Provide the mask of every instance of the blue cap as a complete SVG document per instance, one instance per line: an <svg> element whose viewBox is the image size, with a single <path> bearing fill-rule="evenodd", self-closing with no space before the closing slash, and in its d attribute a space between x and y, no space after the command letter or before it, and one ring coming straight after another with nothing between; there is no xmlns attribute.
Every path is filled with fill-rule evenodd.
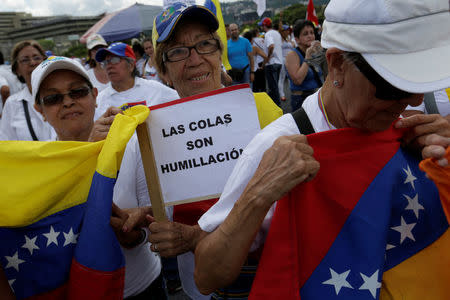
<svg viewBox="0 0 450 300"><path fill-rule="evenodd" d="M116 56L123 57L128 57L133 59L136 60L135 54L130 46L126 44L121 42L116 42L118 43L113 43L107 48L103 48L97 51L96 55L95 57L96 61L101 62L105 59L108 54L112 54Z"/></svg>
<svg viewBox="0 0 450 300"><path fill-rule="evenodd" d="M218 21L214 13L204 6L196 5L188 6L184 3L175 3L168 7L155 17L153 27L152 38L155 46L156 46L155 42L161 43L168 39L173 32L178 22L185 17L189 17L200 21L214 31L218 29L219 25Z"/></svg>
<svg viewBox="0 0 450 300"><path fill-rule="evenodd" d="M288 30L290 28L289 25L282 25L282 29L284 30Z"/></svg>

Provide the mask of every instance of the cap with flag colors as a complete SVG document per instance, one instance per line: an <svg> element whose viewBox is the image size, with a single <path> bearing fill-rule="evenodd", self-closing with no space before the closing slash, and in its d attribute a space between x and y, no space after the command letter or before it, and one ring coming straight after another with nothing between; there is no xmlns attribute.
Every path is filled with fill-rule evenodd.
<svg viewBox="0 0 450 300"><path fill-rule="evenodd" d="M97 50L96 57L95 56L96 61L101 62L105 59L108 54L110 54L121 57L127 57L136 60L135 54L130 46L126 44L121 42L116 42L118 43L113 43L107 48L103 48L98 51Z"/></svg>

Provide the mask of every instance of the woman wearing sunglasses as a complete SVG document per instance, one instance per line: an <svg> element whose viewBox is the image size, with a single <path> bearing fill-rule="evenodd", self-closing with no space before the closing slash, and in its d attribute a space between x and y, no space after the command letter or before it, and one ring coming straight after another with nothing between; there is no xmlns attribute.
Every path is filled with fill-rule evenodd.
<svg viewBox="0 0 450 300"><path fill-rule="evenodd" d="M36 68L32 75L33 97L36 109L56 131L58 141L97 141L105 138L116 114L121 112L119 108L111 107L94 123L94 116L96 104L97 89L93 87L85 70L79 63L71 59L63 57L51 57ZM126 234L117 229L116 235L122 247L126 262L124 297L132 299L166 299L161 276L161 263L159 258L150 252L146 231L138 229ZM129 208L150 205L140 154L136 137L132 137L126 148L113 195L113 203L122 208ZM111 222L113 229L117 219L113 218Z"/></svg>
<svg viewBox="0 0 450 300"><path fill-rule="evenodd" d="M176 91L158 82L151 80L151 81L138 77L138 72L136 68L136 58L133 51L129 45L122 43L113 43L107 48L100 49L96 55L96 59L106 71L108 77L110 81L110 85L100 93L97 99L98 104L95 120L110 107L113 106L118 107L125 103L139 102L148 106L154 105L179 98Z"/></svg>
<svg viewBox="0 0 450 300"><path fill-rule="evenodd" d="M46 123L44 118L33 108L33 103L31 85L31 76L32 72L46 57L43 49L36 41L31 40L20 42L16 44L12 52L12 71L18 78L25 85L21 91L15 94L10 96L5 104L0 122L0 140L36 140L44 141L55 137L54 132L50 125Z"/></svg>

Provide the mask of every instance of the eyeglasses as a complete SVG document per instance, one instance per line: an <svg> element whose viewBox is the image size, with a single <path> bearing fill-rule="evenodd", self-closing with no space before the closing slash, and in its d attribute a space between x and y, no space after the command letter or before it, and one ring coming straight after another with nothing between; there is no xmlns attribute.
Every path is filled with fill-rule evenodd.
<svg viewBox="0 0 450 300"><path fill-rule="evenodd" d="M107 68L105 67L109 64L117 65L116 64L120 63L121 59L121 57L115 56L112 57L108 59L106 59L101 62L101 66L104 68Z"/></svg>
<svg viewBox="0 0 450 300"><path fill-rule="evenodd" d="M174 62L180 61L188 58L191 54L191 49L195 49L199 55L204 54L209 54L214 52L218 50L220 45L217 39L213 38L201 41L192 46L179 47L173 48L163 53L163 61Z"/></svg>
<svg viewBox="0 0 450 300"><path fill-rule="evenodd" d="M18 60L19 63L22 64L27 64L29 65L32 61L35 62L42 62L43 58L42 56L36 55L31 57L24 57Z"/></svg>
<svg viewBox="0 0 450 300"><path fill-rule="evenodd" d="M399 100L411 97L412 95L411 93L401 90L395 87L388 82L379 75L366 61L358 52L359 57L354 62L355 65L362 74L375 86L376 90L375 97L382 100Z"/></svg>
<svg viewBox="0 0 450 300"><path fill-rule="evenodd" d="M88 95L91 90L91 88L86 86L78 88L72 89L67 93L61 93L49 95L42 98L41 99L41 103L46 106L51 106L59 104L63 102L64 96L68 95L71 99L75 100L79 99Z"/></svg>

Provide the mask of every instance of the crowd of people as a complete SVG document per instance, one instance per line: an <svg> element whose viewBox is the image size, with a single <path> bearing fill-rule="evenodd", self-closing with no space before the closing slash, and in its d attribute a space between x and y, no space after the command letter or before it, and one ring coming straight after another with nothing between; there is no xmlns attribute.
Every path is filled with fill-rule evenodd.
<svg viewBox="0 0 450 300"><path fill-rule="evenodd" d="M272 120L246 147L219 199L167 209L171 221L156 222L153 217L137 138L133 136L127 146L114 190L111 223L126 259L124 299L167 299L167 278L163 279L161 257L177 257L179 275L184 292L190 299L244 299L248 297L278 200L298 186L314 179L321 168L307 139L307 134L349 127L359 129L370 134L387 130L393 126L405 130L401 145L417 160L432 157L444 167L449 165L444 153L450 144L450 68L439 67L443 61L450 64L450 34L443 39L429 34L426 45L412 26L402 25L405 19L425 28L434 21L423 18L450 17L448 0L438 0L434 5L424 2L415 8L400 0L396 1L394 21L378 16L382 11L366 13L364 5L342 8L339 0L331 0L325 12L326 18L321 35L310 21L300 20L291 26L280 23L275 26L270 18L263 18L255 29L241 33L237 24L230 24L227 49L231 70L224 70L221 57L225 47L217 32L219 23L215 15L204 6L175 3L156 16L152 37L129 45L123 42L107 43L101 35L93 34L87 39L88 60L85 66L75 59L48 55L36 41L23 41L16 44L11 55L11 69L0 67L0 140L96 142L105 138L116 115L121 113L120 106L126 103L137 103L150 106L219 89L232 84L250 83L256 103L263 104ZM4 275L5 266L0 259L0 295L15 299ZM279 106L290 94L291 111L302 114L301 125L293 114L283 113ZM390 41L401 38L402 49L388 43L379 43L380 37ZM427 58L429 62L414 68L418 56ZM189 222L181 221L178 214L188 215ZM284 88L288 79L290 92L286 94ZM303 196L298 192L295 196L300 202Z"/></svg>

